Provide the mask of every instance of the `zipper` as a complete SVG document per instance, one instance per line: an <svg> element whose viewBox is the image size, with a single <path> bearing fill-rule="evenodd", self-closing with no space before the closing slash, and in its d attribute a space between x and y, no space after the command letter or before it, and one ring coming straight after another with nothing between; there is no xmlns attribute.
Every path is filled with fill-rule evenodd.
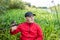
<svg viewBox="0 0 60 40"><path fill-rule="evenodd" d="M30 35L30 23L29 26L28 31ZM27 37L30 38L30 36Z"/></svg>

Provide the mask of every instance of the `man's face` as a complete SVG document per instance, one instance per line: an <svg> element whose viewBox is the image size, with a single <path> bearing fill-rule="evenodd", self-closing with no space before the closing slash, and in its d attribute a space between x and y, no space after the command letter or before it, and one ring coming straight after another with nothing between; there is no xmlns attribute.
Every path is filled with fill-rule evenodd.
<svg viewBox="0 0 60 40"><path fill-rule="evenodd" d="M26 17L26 21L29 23L33 23L34 21L34 16L29 16L31 17Z"/></svg>

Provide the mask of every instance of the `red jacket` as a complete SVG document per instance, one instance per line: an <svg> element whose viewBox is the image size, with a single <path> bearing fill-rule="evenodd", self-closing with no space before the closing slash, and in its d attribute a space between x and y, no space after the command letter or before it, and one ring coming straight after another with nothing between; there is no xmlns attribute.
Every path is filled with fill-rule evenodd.
<svg viewBox="0 0 60 40"><path fill-rule="evenodd" d="M21 40L43 40L43 35L41 27L35 23L29 23L25 22L20 24L19 24L17 29L12 32L10 29L10 33L13 35L19 32L21 32L20 39Z"/></svg>

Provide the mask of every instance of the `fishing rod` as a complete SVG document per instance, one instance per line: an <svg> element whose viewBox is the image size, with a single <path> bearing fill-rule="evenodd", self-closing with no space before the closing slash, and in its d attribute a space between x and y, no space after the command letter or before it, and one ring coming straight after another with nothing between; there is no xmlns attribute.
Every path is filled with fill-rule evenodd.
<svg viewBox="0 0 60 40"><path fill-rule="evenodd" d="M7 29L18 25L14 19L9 26L8 24L9 27L4 28L0 28L0 30L5 31Z"/></svg>
<svg viewBox="0 0 60 40"><path fill-rule="evenodd" d="M16 24L18 23L14 20L12 20L10 25L7 26L9 27L2 28L4 27L0 28L0 30L4 30L3 31L14 26L18 26L20 24ZM20 17L17 19L20 20Z"/></svg>

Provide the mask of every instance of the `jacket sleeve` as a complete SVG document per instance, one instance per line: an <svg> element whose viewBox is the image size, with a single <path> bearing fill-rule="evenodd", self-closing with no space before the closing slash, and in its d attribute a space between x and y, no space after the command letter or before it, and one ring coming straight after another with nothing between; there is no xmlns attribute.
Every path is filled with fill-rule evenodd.
<svg viewBox="0 0 60 40"><path fill-rule="evenodd" d="M11 30L10 28L10 34L12 35L16 34L21 31L21 25L18 25L16 30L12 31Z"/></svg>
<svg viewBox="0 0 60 40"><path fill-rule="evenodd" d="M43 40L43 33L41 28L38 24L37 29L37 39L35 40Z"/></svg>

